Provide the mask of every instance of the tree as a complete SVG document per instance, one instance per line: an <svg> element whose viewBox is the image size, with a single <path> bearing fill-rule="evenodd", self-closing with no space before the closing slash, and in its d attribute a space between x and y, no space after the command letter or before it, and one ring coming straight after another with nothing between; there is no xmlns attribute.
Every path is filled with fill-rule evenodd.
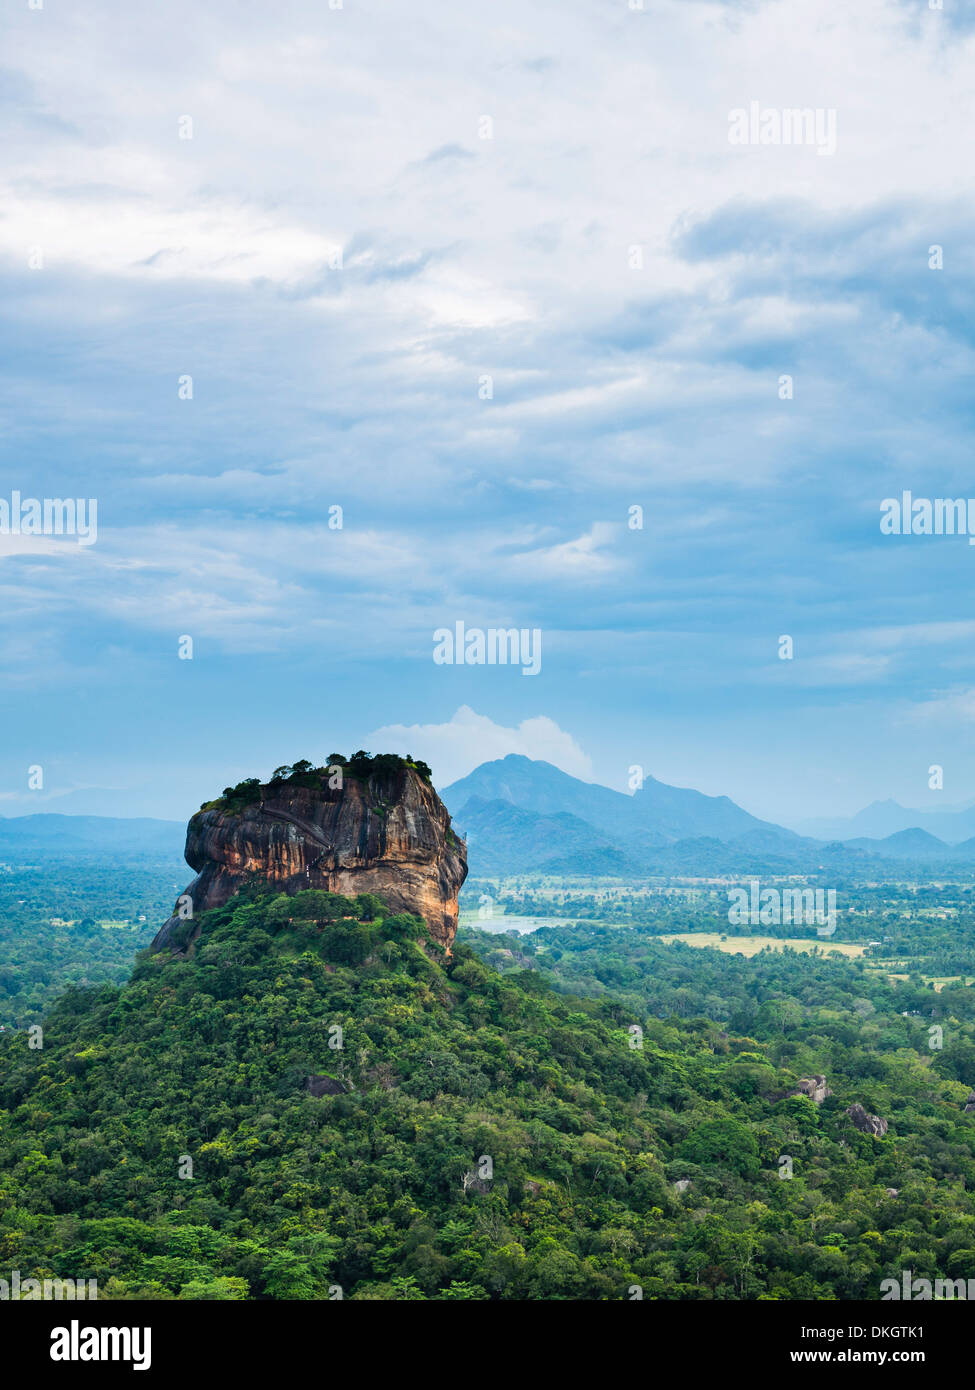
<svg viewBox="0 0 975 1390"><path fill-rule="evenodd" d="M743 1176L758 1173L758 1144L752 1132L742 1123L732 1118L724 1118L704 1122L689 1134L682 1143L679 1150L680 1156L700 1166L716 1166L726 1168Z"/></svg>

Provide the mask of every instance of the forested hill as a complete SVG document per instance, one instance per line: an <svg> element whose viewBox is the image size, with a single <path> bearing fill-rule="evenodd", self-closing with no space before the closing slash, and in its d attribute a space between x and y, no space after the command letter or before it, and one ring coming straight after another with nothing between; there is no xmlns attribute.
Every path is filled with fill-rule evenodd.
<svg viewBox="0 0 975 1390"><path fill-rule="evenodd" d="M800 1095L788 1048L708 1021L643 1018L613 1000L583 1001L556 994L531 971L501 976L461 945L447 961L415 917L389 914L369 895L352 902L314 891L291 897L237 898L200 918L202 933L186 958L143 954L128 985L67 993L46 1020L43 1049L31 1051L24 1032L0 1039L0 1239L5 1264L22 1272L97 1278L104 1296L135 1298L323 1298L384 1299L626 1299L634 1285L665 1299L878 1298L880 1278L907 1268L965 1274L975 1267L975 1119L964 1114L965 1086L932 1073L915 1054L904 1058L905 1096L882 1139L858 1131L844 1109L862 1078L830 1077L834 1095L819 1105ZM792 1180L780 1179L782 1155L791 1156Z"/></svg>

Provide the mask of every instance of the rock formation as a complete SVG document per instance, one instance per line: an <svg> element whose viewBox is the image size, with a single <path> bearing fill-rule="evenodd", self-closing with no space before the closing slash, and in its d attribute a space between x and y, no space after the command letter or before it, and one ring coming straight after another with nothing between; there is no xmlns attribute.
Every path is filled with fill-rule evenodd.
<svg viewBox="0 0 975 1390"><path fill-rule="evenodd" d="M770 1094L770 1100L774 1102L797 1097L805 1097L810 1099L819 1106L827 1098L834 1094L827 1084L825 1076L817 1074L812 1077L799 1078L793 1089Z"/></svg>
<svg viewBox="0 0 975 1390"><path fill-rule="evenodd" d="M833 1094L832 1090L827 1086L825 1077L819 1073L811 1078L799 1078L797 1085L798 1089L792 1095L806 1095L817 1104L821 1104L825 1099Z"/></svg>
<svg viewBox="0 0 975 1390"><path fill-rule="evenodd" d="M423 918L433 937L449 951L457 929L457 893L467 875L466 844L452 832L449 814L431 784L414 767L406 765L374 771L367 776L317 776L255 784L243 801L225 798L198 811L188 823L185 858L198 875L184 892L192 904L192 917L223 904L246 883L263 880L284 893L320 889L349 896L369 892L381 897L394 912L410 912ZM185 909L165 922L152 944L152 950L183 945Z"/></svg>
<svg viewBox="0 0 975 1390"><path fill-rule="evenodd" d="M853 1103L846 1112L859 1131L881 1137L887 1132L888 1122L879 1116L868 1114L860 1103Z"/></svg>
<svg viewBox="0 0 975 1390"><path fill-rule="evenodd" d="M970 1113L975 1112L975 1090L973 1090L968 1097L964 1109L964 1113Z"/></svg>
<svg viewBox="0 0 975 1390"><path fill-rule="evenodd" d="M347 1089L342 1083L328 1076L317 1074L312 1074L307 1077L306 1085L308 1092L315 1098L345 1094Z"/></svg>

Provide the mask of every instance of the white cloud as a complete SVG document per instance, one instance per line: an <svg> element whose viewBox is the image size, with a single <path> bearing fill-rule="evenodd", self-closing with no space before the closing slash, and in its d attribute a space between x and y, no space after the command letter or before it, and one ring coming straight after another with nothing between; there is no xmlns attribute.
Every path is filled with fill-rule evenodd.
<svg viewBox="0 0 975 1390"><path fill-rule="evenodd" d="M25 248L40 247L46 264L55 267L72 264L97 273L250 282L259 276L291 284L318 267L341 248L340 238L326 237L234 203L203 205L193 208L171 208L148 199L133 201L124 194L115 199L102 194L93 198L72 198L67 216L65 202L53 196L11 198L0 231L0 251L14 261L25 256Z"/></svg>
<svg viewBox="0 0 975 1390"><path fill-rule="evenodd" d="M286 42L251 9L242 29L231 5L212 3L205 25L196 6L180 0L160 19L142 14L124 26L123 42L109 42L106 5L60 16L56 35L19 44L37 115L9 143L0 251L21 266L29 246L43 245L53 265L69 263L101 274L294 283L363 227L394 229L405 248L450 247L452 263L433 266L411 286L394 278L384 290L391 318L404 309L428 331L577 316L583 306L615 305L656 284L689 288L708 274L675 258L670 240L675 218L705 213L735 197L795 196L837 210L910 192L919 202L964 183L971 108L970 39L946 31L937 14L924 15L923 36L891 0L769 3L740 12L677 0L644 13L606 7L501 4L491 26L476 26L456 7L432 3L419 24L415 13L323 12L319 4L297 3ZM734 149L727 142L727 112L754 98L768 104L837 107L840 145L833 159L819 159L811 149ZM616 382L560 383L550 396L522 407L544 417L648 388L624 369ZM627 271L627 247L644 246L643 275ZM178 139L180 113L194 117L193 140ZM454 146L468 157L429 162L430 153ZM774 320L788 323L797 309L786 301L774 306ZM495 121L491 139L479 139L478 123L485 112ZM538 65L558 37L558 61ZM191 24L194 44L177 41Z"/></svg>
<svg viewBox="0 0 975 1390"><path fill-rule="evenodd" d="M416 7L291 0L285 31L271 8L178 0L157 10L91 1L45 17L22 6L9 14L20 73L6 73L0 104L10 127L0 188L0 275L15 337L0 418L17 484L99 499L103 530L96 547L0 540L6 648L0 684L72 688L99 680L123 692L187 631L218 682L224 657L265 652L301 659L280 684L336 678L360 660L403 669L438 702L445 688L430 658L432 631L451 622L542 628L553 663L545 708L573 725L600 762L632 709L664 747L677 708L705 712L722 728L742 717L724 692L747 685L748 705L795 729L794 698L852 688L887 715L899 680L946 687L929 718L966 717L970 645L962 547L877 546L876 500L903 485L936 496L969 486L968 323L973 33L918 0L758 0L753 4L659 0L645 6L498 0L482 22L443 0ZM389 729L448 781L485 759L523 751L584 775L589 760L551 719L506 728L464 709L445 725ZM754 99L767 106L837 107L838 150L729 146L727 112ZM404 717L397 680L372 681L354 717L366 725ZM227 697L264 732L265 701L232 675ZM800 623L796 664L776 661L775 635ZM671 759L701 766L697 728ZM930 241L945 243L946 273L927 273ZM778 401L778 373L796 373L796 401ZM645 531L624 529L632 502L646 507ZM330 503L345 506L345 532L325 528ZM181 373L195 377L194 403L176 399ZM867 631L894 614L904 626L872 638ZM845 710L820 746L843 742ZM590 681L591 707L578 707L578 677ZM193 116L193 140L178 138L183 112ZM109 738L100 761L122 756Z"/></svg>
<svg viewBox="0 0 975 1390"><path fill-rule="evenodd" d="M903 715L905 722L934 724L941 731L952 731L971 724L975 718L975 689L968 687L944 691L906 708Z"/></svg>
<svg viewBox="0 0 975 1390"><path fill-rule="evenodd" d="M410 753L430 763L437 786L443 787L465 776L482 763L505 757L512 753L551 763L571 775L586 780L593 780L592 762L572 737L551 719L541 715L528 718L513 728L498 724L467 706L461 706L447 723L422 725L388 725L369 734L369 743L381 751Z"/></svg>

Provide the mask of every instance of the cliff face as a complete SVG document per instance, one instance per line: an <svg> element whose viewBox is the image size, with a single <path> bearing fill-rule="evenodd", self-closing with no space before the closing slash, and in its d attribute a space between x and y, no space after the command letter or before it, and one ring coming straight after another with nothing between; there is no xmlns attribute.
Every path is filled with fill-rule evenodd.
<svg viewBox="0 0 975 1390"><path fill-rule="evenodd" d="M394 912L407 911L424 918L432 935L449 950L457 929L457 893L467 875L466 846L451 830L449 814L432 786L410 767L361 779L346 775L341 788L294 786L286 782L261 787L259 798L237 811L215 808L197 812L188 823L185 858L198 875L185 891L193 902L193 916L226 902L245 883L258 878L289 894L313 887L350 896L369 891L383 898ZM180 920L176 914L165 923L153 942L153 951L167 947Z"/></svg>

